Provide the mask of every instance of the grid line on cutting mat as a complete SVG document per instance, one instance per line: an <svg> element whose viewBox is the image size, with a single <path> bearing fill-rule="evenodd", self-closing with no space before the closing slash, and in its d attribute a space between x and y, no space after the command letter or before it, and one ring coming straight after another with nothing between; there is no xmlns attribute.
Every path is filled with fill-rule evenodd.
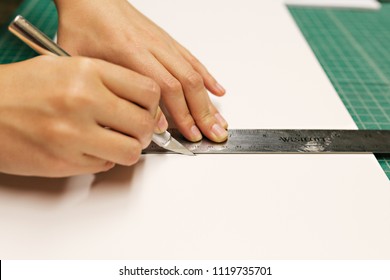
<svg viewBox="0 0 390 280"><path fill-rule="evenodd" d="M352 10L324 8L323 9L315 8L289 7L290 12L329 78L359 129L390 129L390 4L382 4L382 8L378 11ZM390 156L376 155L379 163L390 180Z"/></svg>

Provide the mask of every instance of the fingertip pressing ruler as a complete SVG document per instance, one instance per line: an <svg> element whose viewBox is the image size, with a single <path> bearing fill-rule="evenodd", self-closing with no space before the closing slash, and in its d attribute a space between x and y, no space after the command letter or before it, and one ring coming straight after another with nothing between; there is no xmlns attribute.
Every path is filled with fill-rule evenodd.
<svg viewBox="0 0 390 280"><path fill-rule="evenodd" d="M216 143L206 139L200 141L195 143L187 141L176 129L169 129L170 133L181 143L192 152L196 154L240 154L285 153L321 154L322 153L367 153L390 154L390 130L303 130L281 129L233 129L229 130L229 136L227 141L222 143ZM146 154L156 154L169 153L153 143L143 151Z"/></svg>

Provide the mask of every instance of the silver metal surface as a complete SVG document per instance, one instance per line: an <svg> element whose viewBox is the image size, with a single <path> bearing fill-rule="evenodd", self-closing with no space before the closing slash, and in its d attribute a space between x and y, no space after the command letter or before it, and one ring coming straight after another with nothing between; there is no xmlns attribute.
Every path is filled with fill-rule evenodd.
<svg viewBox="0 0 390 280"><path fill-rule="evenodd" d="M12 33L33 49L40 54L48 55L67 56L71 56L61 48L37 28L20 15L18 15L10 24L8 28L11 33Z"/></svg>
<svg viewBox="0 0 390 280"><path fill-rule="evenodd" d="M196 154L225 154L266 153L373 153L390 154L390 130L272 130L268 129L264 130L259 129L249 130L235 130L231 129L229 132L229 137L227 141L223 143L215 143L205 139L195 144L184 139L177 130L170 130L170 133L182 144L192 152ZM152 143L148 148L144 150L144 153L167 153L163 150Z"/></svg>
<svg viewBox="0 0 390 280"><path fill-rule="evenodd" d="M36 27L21 16L19 14L10 24L8 28L12 33L33 49L38 53L44 55L70 56L69 54L54 42ZM195 155L177 141L167 132L160 134L154 134L153 141L157 141L155 143L164 149L167 149L174 152L186 155Z"/></svg>
<svg viewBox="0 0 390 280"><path fill-rule="evenodd" d="M160 147L170 151L186 155L194 156L195 154L190 151L181 144L175 139L174 139L168 131L163 132L165 133L157 134L155 133L152 138L152 141Z"/></svg>

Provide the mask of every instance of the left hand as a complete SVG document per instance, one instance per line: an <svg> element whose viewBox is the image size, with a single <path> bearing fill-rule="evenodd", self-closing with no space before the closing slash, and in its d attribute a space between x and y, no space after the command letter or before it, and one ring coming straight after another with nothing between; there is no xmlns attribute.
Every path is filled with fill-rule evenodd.
<svg viewBox="0 0 390 280"><path fill-rule="evenodd" d="M56 2L59 12L59 23L58 40L60 45L72 55L79 55L98 58L123 66L151 78L157 82L160 87L163 102L180 132L190 141L199 141L202 137L202 133L212 141L221 142L227 139L227 123L210 100L207 90L217 96L225 95L225 91L201 63L187 50L171 37L167 33L138 11L125 0L80 0L76 1L64 0L57 0ZM160 124L164 123L165 118L162 114ZM160 130L164 130L164 125L160 125Z"/></svg>

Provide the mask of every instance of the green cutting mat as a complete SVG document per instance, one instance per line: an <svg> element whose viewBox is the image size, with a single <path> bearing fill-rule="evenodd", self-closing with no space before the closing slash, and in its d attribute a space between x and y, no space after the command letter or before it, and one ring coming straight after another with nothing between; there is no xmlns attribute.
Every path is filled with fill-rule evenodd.
<svg viewBox="0 0 390 280"><path fill-rule="evenodd" d="M289 7L290 11L316 56L359 129L390 129L390 4L382 4L381 10L377 11L347 10ZM390 157L377 155L377 159L390 180Z"/></svg>
<svg viewBox="0 0 390 280"><path fill-rule="evenodd" d="M383 4L381 11L355 11L328 9L291 8L290 11L316 55L321 64L359 128L364 129L390 129L390 4ZM22 15L50 36L54 36L57 28L57 18L55 6L51 0L25 0L12 17L18 14ZM0 31L0 64L20 61L35 56L35 52L23 44L6 30L4 25ZM390 157L377 156L378 160L386 174L390 179Z"/></svg>
<svg viewBox="0 0 390 280"><path fill-rule="evenodd" d="M10 18L11 20L18 14L22 15L32 23L41 29L45 33L52 37L55 35L57 28L57 15L54 3L50 0L25 0ZM37 54L8 31L7 28L8 24L1 26L0 35L0 64L2 64L20 61L36 56Z"/></svg>

